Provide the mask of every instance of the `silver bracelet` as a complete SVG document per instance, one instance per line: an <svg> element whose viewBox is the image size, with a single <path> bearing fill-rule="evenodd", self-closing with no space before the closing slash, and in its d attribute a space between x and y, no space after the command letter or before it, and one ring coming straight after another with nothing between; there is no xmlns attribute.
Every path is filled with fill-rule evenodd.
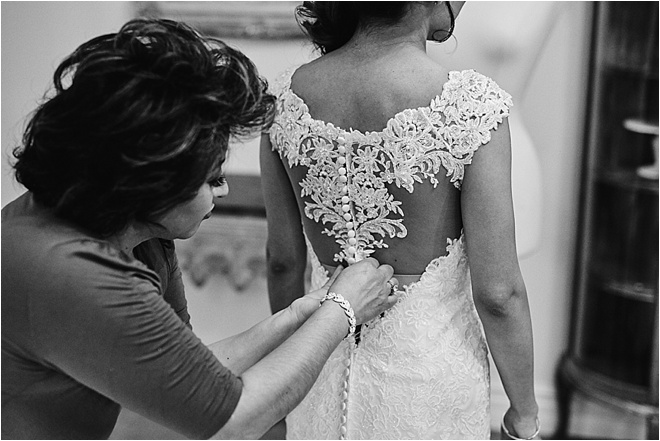
<svg viewBox="0 0 660 441"><path fill-rule="evenodd" d="M521 438L513 435L510 432L507 428L504 422L504 416L503 416L501 424L501 428L505 435L511 439L516 440L531 440L538 436L540 432L540 422L538 416L536 419L536 429L534 433L529 437L525 438Z"/></svg>
<svg viewBox="0 0 660 441"><path fill-rule="evenodd" d="M354 312L349 302L340 294L332 292L328 292L321 301L319 306L327 300L331 300L337 303L344 311L348 319L349 323L349 336L355 333L356 327L356 320Z"/></svg>

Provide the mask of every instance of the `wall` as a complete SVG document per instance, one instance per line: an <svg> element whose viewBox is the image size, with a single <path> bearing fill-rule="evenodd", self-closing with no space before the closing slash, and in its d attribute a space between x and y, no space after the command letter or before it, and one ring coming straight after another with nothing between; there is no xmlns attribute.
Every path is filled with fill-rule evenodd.
<svg viewBox="0 0 660 441"><path fill-rule="evenodd" d="M577 211L586 91L590 13L590 4L583 2L561 2L559 14L547 37L529 77L524 96L514 97L515 106L526 126L539 158L542 193L538 196L542 199L538 243L534 251L521 258L520 263L528 291L534 329L536 389L545 434L549 432L556 422L556 400L554 388L554 373L560 356L567 346L577 220ZM499 379L493 375L492 407L493 423L497 424L508 404ZM503 82L507 79L494 76L495 80Z"/></svg>
<svg viewBox="0 0 660 441"><path fill-rule="evenodd" d="M553 26L531 72L525 95L516 105L531 137L538 155L542 185L541 226L536 247L520 260L529 294L535 331L537 392L545 434L550 432L556 419L555 393L553 384L554 370L567 342L577 219L577 202L586 90L590 4L585 2L560 2L562 11ZM2 2L2 201L3 206L23 190L13 183L7 164L7 156L20 138L24 117L41 97L57 63L80 43L95 35L116 30L131 14L133 6L125 2ZM269 81L284 67L304 61L310 57L310 47L294 42L227 40L252 58ZM466 61L462 56L469 47L469 32L477 30L480 2L467 2L457 24L457 47L454 53L436 55L457 66ZM234 148L228 163L228 172L259 174L257 140ZM497 376L493 374L493 418L495 423L506 409L507 403ZM505 30L510 27L505 13L501 28ZM488 73L488 62L480 66L471 66ZM505 88L507 80L493 75ZM515 1L501 6L516 9ZM514 13L509 19L520 19Z"/></svg>

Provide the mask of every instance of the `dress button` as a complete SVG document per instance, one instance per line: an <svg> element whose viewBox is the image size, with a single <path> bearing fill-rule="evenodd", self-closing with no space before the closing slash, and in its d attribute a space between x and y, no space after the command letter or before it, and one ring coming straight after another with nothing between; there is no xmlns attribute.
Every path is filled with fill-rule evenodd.
<svg viewBox="0 0 660 441"><path fill-rule="evenodd" d="M356 236L356 234L354 230L349 230L347 234L349 238L352 238ZM348 223L347 226L348 228ZM351 226L352 228L352 225Z"/></svg>
<svg viewBox="0 0 660 441"><path fill-rule="evenodd" d="M346 227L348 229L352 229L354 225L353 222L347 222Z"/></svg>
<svg viewBox="0 0 660 441"><path fill-rule="evenodd" d="M344 215L343 216L346 221L349 221L352 217L350 213L344 213Z"/></svg>
<svg viewBox="0 0 660 441"><path fill-rule="evenodd" d="M348 253L354 255L356 252L356 248L352 246L347 249Z"/></svg>
<svg viewBox="0 0 660 441"><path fill-rule="evenodd" d="M338 170L339 174L341 175L345 175L347 172L345 167L340 167Z"/></svg>
<svg viewBox="0 0 660 441"><path fill-rule="evenodd" d="M357 242L358 241L354 238L349 238L348 243L351 245L355 245Z"/></svg>
<svg viewBox="0 0 660 441"><path fill-rule="evenodd" d="M351 265L349 264L354 264L356 261L356 259L352 257L351 257L347 259L348 264Z"/></svg>
<svg viewBox="0 0 660 441"><path fill-rule="evenodd" d="M343 165L344 164L346 163L346 158L342 156L337 158L338 163Z"/></svg>
<svg viewBox="0 0 660 441"><path fill-rule="evenodd" d="M339 179L341 183L346 183L348 179L347 176L343 175L340 175Z"/></svg>
<svg viewBox="0 0 660 441"><path fill-rule="evenodd" d="M346 153L346 148L342 145L340 145L338 149L338 152L343 155L344 154Z"/></svg>
<svg viewBox="0 0 660 441"><path fill-rule="evenodd" d="M346 204L344 205L342 205L342 210L345 212L349 212L350 210L350 205Z"/></svg>
<svg viewBox="0 0 660 441"><path fill-rule="evenodd" d="M338 136L337 138L337 142L340 144L344 144L346 142L344 137L342 136Z"/></svg>

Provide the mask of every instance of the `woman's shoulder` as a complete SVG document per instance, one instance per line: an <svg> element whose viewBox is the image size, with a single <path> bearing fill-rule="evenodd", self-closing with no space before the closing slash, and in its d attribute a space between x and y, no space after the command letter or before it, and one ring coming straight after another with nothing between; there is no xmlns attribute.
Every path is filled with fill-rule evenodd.
<svg viewBox="0 0 660 441"><path fill-rule="evenodd" d="M61 308L72 307L79 308L83 303L91 304L105 301L123 294L131 295L137 292L158 292L160 283L158 275L136 259L120 251L106 241L89 236L82 231L63 223L54 223L52 218L25 215L21 226L15 226L11 229L12 239L3 244L3 253L7 245L13 253L3 255L3 302L18 304L27 297L35 305L57 303Z"/></svg>
<svg viewBox="0 0 660 441"><path fill-rule="evenodd" d="M84 285L91 283L94 287L99 286L115 287L111 289L126 289L130 291L133 287L146 283L157 289L160 284L159 276L144 262L133 256L121 251L106 241L95 238L78 236L80 237L64 237L50 243L44 255L50 260L58 263L51 266L52 271L56 272L56 279L62 283L79 285L83 289L89 289Z"/></svg>

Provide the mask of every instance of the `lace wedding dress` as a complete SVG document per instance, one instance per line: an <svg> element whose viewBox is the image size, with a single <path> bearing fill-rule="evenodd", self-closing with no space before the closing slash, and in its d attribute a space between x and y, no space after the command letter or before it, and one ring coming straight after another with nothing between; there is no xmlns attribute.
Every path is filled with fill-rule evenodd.
<svg viewBox="0 0 660 441"><path fill-rule="evenodd" d="M354 337L345 338L331 356L307 397L287 418L287 439L490 439L489 368L485 338L472 298L469 268L463 234L457 239L447 239L446 254L433 259L416 281L407 285L399 302L382 316L362 326L358 343ZM326 227L323 233L335 239L337 247L334 261L351 263L363 259L378 249L388 247L388 241L404 239L408 233L401 204L388 190L394 186L414 193L415 184L428 180L434 187L443 183L460 189L465 169L480 146L490 141L491 133L508 113L512 98L488 78L471 70L450 72L441 94L433 99L427 107L405 110L392 117L381 132L346 130L312 118L304 101L290 89L291 69L273 85L278 99L278 114L270 132L273 147L290 168L302 167L307 171L300 185L305 216ZM307 239L309 256L312 266L312 290L321 287L330 276Z"/></svg>

